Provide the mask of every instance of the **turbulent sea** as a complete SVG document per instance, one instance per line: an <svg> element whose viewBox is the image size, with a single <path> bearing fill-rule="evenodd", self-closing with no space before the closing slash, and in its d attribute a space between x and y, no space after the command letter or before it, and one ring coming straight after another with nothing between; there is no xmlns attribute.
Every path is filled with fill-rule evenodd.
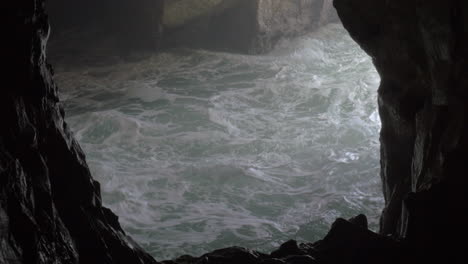
<svg viewBox="0 0 468 264"><path fill-rule="evenodd" d="M282 42L268 55L252 56L183 49L168 51L143 57L137 60L97 64L93 66L56 66L56 78L66 110L67 120L84 150L94 177L101 182L104 204L118 215L125 230L157 259L168 259L184 254L198 255L211 250L234 245L238 245L268 252L287 240L314 241L323 237L337 217L347 218L363 213L369 217L371 228L376 229L379 215L383 205L379 174L379 150L378 133L380 128L376 94L379 77L370 59L351 39L341 25L332 24L301 38Z"/></svg>

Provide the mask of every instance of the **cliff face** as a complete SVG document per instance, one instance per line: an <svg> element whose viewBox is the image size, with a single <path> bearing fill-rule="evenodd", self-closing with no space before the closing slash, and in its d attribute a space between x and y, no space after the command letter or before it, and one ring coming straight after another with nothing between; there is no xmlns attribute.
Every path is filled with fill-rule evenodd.
<svg viewBox="0 0 468 264"><path fill-rule="evenodd" d="M332 0L212 0L205 1L180 1L166 2L164 17L165 37L164 42L167 47L179 46L231 51L245 53L264 53L271 50L280 38L298 36L315 29L319 26L338 19L331 4Z"/></svg>
<svg viewBox="0 0 468 264"><path fill-rule="evenodd" d="M243 53L263 53L271 50L280 38L299 36L331 21L337 21L337 16L331 4L333 0L171 0L138 0L134 1L118 0L104 0L100 1L84 0L79 2L70 0L51 0L47 3L49 15L51 15L53 48L56 53L67 54L79 53L77 57L90 54L97 57L118 55L141 51L155 51L163 46L167 48L179 47L198 48L232 51Z"/></svg>
<svg viewBox="0 0 468 264"><path fill-rule="evenodd" d="M268 254L237 248L219 250L197 258L186 256L166 263L371 263L418 263L436 261L443 263L463 263L466 258L466 244L459 241L467 236L468 179L465 175L465 164L468 159L467 103L468 33L468 5L465 1L411 0L335 0L335 5L344 24L352 36L373 59L382 80L379 90L379 104L382 123L382 176L386 206L382 216L381 235L368 231L365 217L359 216L348 221L339 218L325 238L317 243L297 245L294 241L286 242L277 250ZM0 263L157 263L143 251L121 229L117 216L101 205L99 184L93 180L87 167L84 155L63 119L64 115L46 58L45 49L49 31L43 0L11 1L4 4L6 25L4 36L9 40L3 42L5 67L2 94L0 98L0 237ZM267 29L284 26L264 9L265 36L270 36ZM266 0L262 2L288 10L286 0L281 4ZM385 235L391 235L399 240L392 239Z"/></svg>
<svg viewBox="0 0 468 264"><path fill-rule="evenodd" d="M467 247L457 242L454 238L467 236L468 179L466 175L466 164L468 157L467 113L468 109L468 80L466 76L468 48L468 3L464 1L441 1L435 0L417 1L335 0L335 4L342 22L351 35L372 58L382 80L379 90L379 105L382 122L381 141L381 156L383 189L386 200L386 207L382 215L381 232L404 238L416 247L435 250L441 252L445 248L452 248L454 258L462 256Z"/></svg>
<svg viewBox="0 0 468 264"><path fill-rule="evenodd" d="M49 32L49 27L43 0L29 0L27 1L10 1L5 5L6 31L3 35L9 39L3 43L4 51L3 62L7 69L3 76L4 85L0 99L0 117L2 121L0 134L0 263L140 263L156 263L149 255L145 253L126 235L119 225L117 216L101 205L100 188L98 183L92 179L82 151L72 136L63 118L64 114L57 95L57 89L52 80L50 69L46 62L45 47Z"/></svg>

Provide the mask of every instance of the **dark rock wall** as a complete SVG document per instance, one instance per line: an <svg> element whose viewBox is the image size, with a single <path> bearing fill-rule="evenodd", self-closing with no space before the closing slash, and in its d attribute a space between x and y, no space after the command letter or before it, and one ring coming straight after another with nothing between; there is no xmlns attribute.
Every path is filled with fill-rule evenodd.
<svg viewBox="0 0 468 264"><path fill-rule="evenodd" d="M386 207L382 215L381 232L404 238L415 247L431 252L446 252L443 248L451 248L450 258L466 260L466 243L460 243L455 239L467 236L468 180L466 167L468 160L468 132L467 128L468 98L468 79L466 74L468 57L468 2L453 0L442 1L436 0L389 0L335 0L335 5L342 22L351 35L372 58L382 80L379 90L379 108L382 121L381 142L381 156L383 189L386 201Z"/></svg>
<svg viewBox="0 0 468 264"><path fill-rule="evenodd" d="M294 240L290 240L282 244L279 248L268 254L263 253L238 247L234 247L217 250L203 255L199 257L183 256L171 261L162 262L166 264L275 264L337 264L348 263L371 264L379 263L380 264L397 264L422 263L420 262L412 262L413 259L405 247L400 243L394 239L377 234L367 230L367 220L365 216L361 215L348 220L342 219L337 219L333 224L329 233L321 240L314 243L298 243Z"/></svg>
<svg viewBox="0 0 468 264"><path fill-rule="evenodd" d="M381 234L394 236L399 241L367 231L365 218L358 217L349 221L337 220L328 236L318 243L298 245L288 242L270 255L237 248L215 251L199 258L183 257L171 263L409 263L415 260L426 263L467 263L467 245L461 241L468 236L468 178L465 173L468 160L468 135L466 118L468 111L468 79L465 71L468 67L468 2L459 0L442 1L394 0L335 0L335 5L343 23L351 35L372 58L382 80L379 90L379 108L382 121L381 142L383 190L387 205L382 215ZM0 97L0 243L0 263L157 263L143 251L122 230L115 215L108 209L102 207L99 184L92 179L83 153L63 119L64 115L46 58L45 51L49 30L48 21L44 11L44 0L7 1L3 6L6 25L3 34L9 41L2 41L4 70L2 93ZM123 23L124 32L130 33L133 23ZM122 12L136 15L142 12L124 8ZM144 14L139 23L146 23Z"/></svg>
<svg viewBox="0 0 468 264"><path fill-rule="evenodd" d="M119 225L117 216L108 209L101 206L100 185L91 177L84 155L64 121L63 109L58 99L57 89L53 81L50 68L46 62L45 48L49 32L48 20L44 10L44 0L26 0L22 1L9 1L2 5L6 24L2 35L9 40L3 42L3 64L6 68L2 77L2 94L0 98L0 119L2 123L0 129L0 263L84 263L88 264L119 263L157 263L149 255L145 253L126 235Z"/></svg>

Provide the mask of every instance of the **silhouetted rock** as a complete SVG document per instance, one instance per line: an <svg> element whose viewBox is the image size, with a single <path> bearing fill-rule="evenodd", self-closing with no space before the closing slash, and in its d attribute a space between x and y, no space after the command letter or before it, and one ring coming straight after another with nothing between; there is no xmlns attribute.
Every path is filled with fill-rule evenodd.
<svg viewBox="0 0 468 264"><path fill-rule="evenodd" d="M169 264L206 264L229 263L272 264L319 264L358 263L362 264L389 263L411 263L407 260L413 260L416 255L403 243L388 237L380 235L370 231L363 227L365 216L361 215L354 218L360 220L353 223L343 219L336 220L328 234L323 240L313 243L304 243L299 245L293 240L287 241L269 255L237 247L228 248L214 251L197 258L186 256L171 261L163 262Z"/></svg>
<svg viewBox="0 0 468 264"><path fill-rule="evenodd" d="M244 248L238 247L230 247L232 248L227 248L213 251L213 252L201 256L197 263L202 264L215 264L219 263L228 264L234 264L238 263L253 264L258 263L262 259L266 257L266 255L259 252L249 250Z"/></svg>
<svg viewBox="0 0 468 264"><path fill-rule="evenodd" d="M24 1L7 1L4 16L6 22L3 34L8 40L3 41L4 53L2 62L7 66L2 79L4 84L0 98L0 119L2 123L0 127L0 263L82 263L86 264L119 263L157 263L154 259L140 248L120 227L117 216L101 205L100 186L91 176L81 149L74 139L64 119L64 113L57 94L57 89L52 79L50 68L46 63L45 47L49 31L49 25L42 0L26 0Z"/></svg>
<svg viewBox="0 0 468 264"><path fill-rule="evenodd" d="M337 219L329 232L324 239L313 244L314 249L316 250L315 257L322 263L398 263L402 263L406 256L406 252L400 243L390 238L372 232L357 225L343 219Z"/></svg>
<svg viewBox="0 0 468 264"><path fill-rule="evenodd" d="M353 38L372 58L381 79L378 95L379 108L382 123L381 138L381 173L386 204L381 220L381 232L405 240L418 256L429 261L437 260L444 263L460 263L466 261L467 244L457 242L460 238L468 236L468 178L466 174L466 164L468 160L468 79L466 73L468 66L468 1L450 1L429 0L424 1L346 0L335 0L334 4L345 27Z"/></svg>
<svg viewBox="0 0 468 264"><path fill-rule="evenodd" d="M306 255L293 255L284 258L284 262L290 264L315 264L319 263L316 259L310 256Z"/></svg>
<svg viewBox="0 0 468 264"><path fill-rule="evenodd" d="M468 159L468 78L466 74L468 59L468 1L334 0L340 16L349 33L373 59L382 81L379 91L379 104L382 121L382 175L386 207L382 217L381 234L374 233L367 229L367 220L363 214L349 220L338 219L324 239L315 243L298 244L294 241L288 241L270 255L238 247L217 250L199 257L184 256L164 263L191 264L240 263L244 264L353 263L466 263L468 245L462 241L468 236L468 178L466 174L466 163ZM0 263L81 263L85 264L138 263L158 263L124 233L115 214L101 205L100 186L91 176L83 153L64 121L64 112L57 95L57 88L52 80L51 69L46 60L45 49L49 28L43 0L6 1L4 17L7 23L4 29L3 84L0 99L0 240ZM266 30L266 44L276 38ZM269 21L267 28L275 28L277 24L274 19ZM291 1L277 1L279 7ZM268 44L257 46L268 49Z"/></svg>
<svg viewBox="0 0 468 264"><path fill-rule="evenodd" d="M362 214L359 215L348 220L351 223L364 229L368 229L368 221L366 216Z"/></svg>
<svg viewBox="0 0 468 264"><path fill-rule="evenodd" d="M281 245L280 248L274 251L270 254L271 257L276 258L283 258L288 256L297 255L304 255L305 253L304 251L300 249L295 240L289 240Z"/></svg>

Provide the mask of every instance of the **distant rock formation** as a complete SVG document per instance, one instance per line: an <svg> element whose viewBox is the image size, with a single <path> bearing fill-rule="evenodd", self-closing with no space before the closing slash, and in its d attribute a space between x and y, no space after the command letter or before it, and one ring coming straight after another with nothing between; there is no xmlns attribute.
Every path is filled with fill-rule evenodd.
<svg viewBox="0 0 468 264"><path fill-rule="evenodd" d="M181 46L220 50L254 54L264 53L272 49L280 38L289 38L302 35L315 29L319 26L334 21L338 21L330 0L228 0L182 1L166 1L163 23L165 30L164 46L168 47Z"/></svg>
<svg viewBox="0 0 468 264"><path fill-rule="evenodd" d="M167 48L178 47L199 48L253 54L264 53L272 49L279 39L299 36L315 29L319 26L338 19L330 0L168 0L108 0L94 1L50 0L47 4L52 26L52 50L57 53L80 57L89 54L96 57L119 55L142 51L157 51L162 47Z"/></svg>
<svg viewBox="0 0 468 264"><path fill-rule="evenodd" d="M134 51L154 51L160 49L162 38L162 16L164 8L163 0L88 0L75 1L71 0L47 0L46 7L52 29L51 40L53 55L59 55L66 54L69 58L76 57L90 56L100 58L126 55Z"/></svg>

